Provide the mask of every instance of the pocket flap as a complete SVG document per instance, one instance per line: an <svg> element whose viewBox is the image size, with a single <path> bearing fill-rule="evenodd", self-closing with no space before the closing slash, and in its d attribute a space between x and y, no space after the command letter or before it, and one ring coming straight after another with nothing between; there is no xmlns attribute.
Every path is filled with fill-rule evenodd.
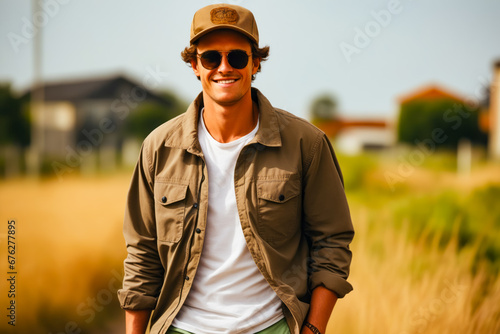
<svg viewBox="0 0 500 334"><path fill-rule="evenodd" d="M257 194L259 198L270 201L278 203L284 203L300 194L300 184L299 180L293 179L284 180L261 180L257 181Z"/></svg>
<svg viewBox="0 0 500 334"><path fill-rule="evenodd" d="M154 188L155 196L155 200L162 205L166 206L171 204L185 199L187 191L188 185L171 183L165 183L156 183Z"/></svg>

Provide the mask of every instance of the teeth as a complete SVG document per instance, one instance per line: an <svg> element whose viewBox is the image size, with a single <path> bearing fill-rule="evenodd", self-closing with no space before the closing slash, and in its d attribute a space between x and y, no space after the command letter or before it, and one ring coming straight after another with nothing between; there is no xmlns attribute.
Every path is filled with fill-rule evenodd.
<svg viewBox="0 0 500 334"><path fill-rule="evenodd" d="M232 83L236 81L234 80L219 80L218 83L225 84Z"/></svg>

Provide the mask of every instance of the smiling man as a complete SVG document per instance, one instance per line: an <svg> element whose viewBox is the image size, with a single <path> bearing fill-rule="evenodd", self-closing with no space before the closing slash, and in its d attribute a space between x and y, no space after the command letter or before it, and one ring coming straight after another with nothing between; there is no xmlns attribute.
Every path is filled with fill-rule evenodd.
<svg viewBox="0 0 500 334"><path fill-rule="evenodd" d="M285 111L274 108L261 92L250 85L270 52L268 47L260 48L257 26L253 14L243 7L226 4L206 6L196 12L192 22L190 44L182 53L183 60L189 64L201 83L202 91L184 114L160 126L145 139L130 187L124 224L124 234L128 250L123 288L118 292L121 305L126 311L126 333L145 333L150 320L150 333L214 334L219 333L324 333L336 300L353 289L347 280L351 258L349 246L354 234L339 166L328 138L311 124Z"/></svg>

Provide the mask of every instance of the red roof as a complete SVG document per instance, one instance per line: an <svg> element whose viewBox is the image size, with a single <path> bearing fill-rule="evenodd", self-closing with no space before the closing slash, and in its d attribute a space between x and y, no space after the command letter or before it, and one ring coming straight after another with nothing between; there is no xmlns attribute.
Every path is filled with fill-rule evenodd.
<svg viewBox="0 0 500 334"><path fill-rule="evenodd" d="M338 133L347 128L369 127L370 128L386 128L388 125L386 121L382 120L367 120L369 119L361 120L348 120L339 119L335 120L321 122L317 122L316 125L319 128L330 138L335 137Z"/></svg>
<svg viewBox="0 0 500 334"><path fill-rule="evenodd" d="M415 100L420 100L424 99L427 100L443 98L449 98L460 101L464 101L464 98L457 94L436 85L427 85L408 94L401 96L397 99L400 104Z"/></svg>

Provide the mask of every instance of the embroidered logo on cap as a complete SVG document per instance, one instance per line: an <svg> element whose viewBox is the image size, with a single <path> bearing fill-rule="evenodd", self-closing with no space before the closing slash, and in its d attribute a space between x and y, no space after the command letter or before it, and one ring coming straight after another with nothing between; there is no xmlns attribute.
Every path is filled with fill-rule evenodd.
<svg viewBox="0 0 500 334"><path fill-rule="evenodd" d="M212 23L217 24L236 24L239 18L239 16L237 12L233 9L226 7L219 7L211 10L210 15Z"/></svg>

